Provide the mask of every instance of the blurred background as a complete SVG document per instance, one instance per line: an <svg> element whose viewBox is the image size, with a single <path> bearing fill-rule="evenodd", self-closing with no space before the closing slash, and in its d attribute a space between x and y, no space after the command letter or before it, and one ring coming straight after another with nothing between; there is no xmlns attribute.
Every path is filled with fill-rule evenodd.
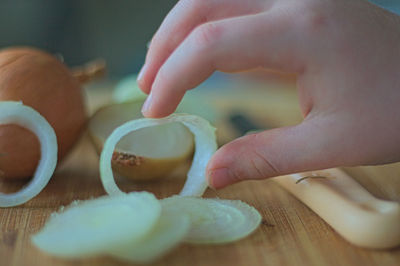
<svg viewBox="0 0 400 266"><path fill-rule="evenodd" d="M97 57L103 57L107 61L110 78L117 79L125 75L138 72L143 63L147 44L167 13L175 4L176 0L61 0L0 0L0 48L15 45L26 45L38 47L54 53L62 54L66 63L71 66L78 65ZM376 3L400 14L400 0L375 0Z"/></svg>
<svg viewBox="0 0 400 266"><path fill-rule="evenodd" d="M80 64L97 57L102 57L107 60L109 75L116 78L131 73L137 72L143 63L147 44L167 13L175 4L177 0L116 0L112 1L102 0L0 0L0 48L15 45L26 45L38 47L54 53L62 54L66 63L71 66Z"/></svg>

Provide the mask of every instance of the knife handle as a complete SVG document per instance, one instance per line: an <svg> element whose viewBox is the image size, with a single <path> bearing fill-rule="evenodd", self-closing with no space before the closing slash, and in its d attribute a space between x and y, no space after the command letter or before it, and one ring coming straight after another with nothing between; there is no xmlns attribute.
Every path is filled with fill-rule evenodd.
<svg viewBox="0 0 400 266"><path fill-rule="evenodd" d="M362 247L379 249L390 248L394 247L400 244L400 203L378 199L371 194L355 180L339 169L338 168L301 173L277 177L272 179L277 183L291 193L316 213L344 238L351 243Z"/></svg>

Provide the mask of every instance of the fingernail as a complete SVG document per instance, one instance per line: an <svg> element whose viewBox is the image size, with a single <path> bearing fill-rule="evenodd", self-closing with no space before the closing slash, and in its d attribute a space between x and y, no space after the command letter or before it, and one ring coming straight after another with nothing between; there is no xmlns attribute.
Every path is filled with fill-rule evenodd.
<svg viewBox="0 0 400 266"><path fill-rule="evenodd" d="M142 79L144 75L145 70L146 71L147 66L148 65L144 64L141 69L137 77L137 82L140 82Z"/></svg>
<svg viewBox="0 0 400 266"><path fill-rule="evenodd" d="M230 176L230 172L228 168L220 168L216 169L210 170L207 176L208 181L211 188L216 189L222 188L231 183L232 181L231 177Z"/></svg>
<svg viewBox="0 0 400 266"><path fill-rule="evenodd" d="M146 116L146 114L149 110L151 105L152 99L152 93L150 93L143 105L142 107L142 111L141 109L142 114Z"/></svg>

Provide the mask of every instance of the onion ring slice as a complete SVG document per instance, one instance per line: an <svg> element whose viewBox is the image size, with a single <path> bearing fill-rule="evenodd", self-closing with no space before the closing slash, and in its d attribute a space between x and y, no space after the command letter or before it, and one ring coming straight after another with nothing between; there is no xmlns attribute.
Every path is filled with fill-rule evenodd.
<svg viewBox="0 0 400 266"><path fill-rule="evenodd" d="M50 254L61 257L72 258L88 257L104 253L115 246L126 246L136 243L149 234L154 226L160 218L161 210L161 206L159 202L152 193L145 192L135 192L116 196L103 196L93 200L74 202L61 212L52 214L41 231L32 237L32 242L40 249Z"/></svg>
<svg viewBox="0 0 400 266"><path fill-rule="evenodd" d="M199 244L219 244L233 242L249 235L257 229L261 222L261 215L255 208L239 200L223 200L219 199L174 196L160 200L164 212L173 215L185 214L189 215L191 222L191 227L184 240L185 242Z"/></svg>
<svg viewBox="0 0 400 266"><path fill-rule="evenodd" d="M46 186L53 174L57 163L57 139L54 130L43 116L33 109L31 107L23 105L22 102L5 101L0 103L0 124L15 124L21 126L30 130L38 137L41 148L41 157L31 181L24 187L16 193L8 194L0 193L0 207L8 207L20 205L28 201L40 193L45 186Z"/></svg>
<svg viewBox="0 0 400 266"><path fill-rule="evenodd" d="M135 243L128 243L110 248L108 253L120 259L130 262L146 263L151 262L161 257L180 243L186 235L190 227L190 221L188 216L182 213L175 215L170 215L163 212L157 223L149 233L141 240Z"/></svg>
<svg viewBox="0 0 400 266"><path fill-rule="evenodd" d="M127 122L114 130L104 143L100 158L100 175L103 186L107 193L111 195L117 195L123 193L118 187L115 182L111 166L112 155L116 145L124 136L133 131L143 128L174 122L179 122L186 126L194 135L195 139L195 152L192 165L188 173L186 182L180 194L183 196L202 196L208 185L205 175L205 171L207 164L211 157L216 152L217 146L215 132L215 128L211 126L209 122L202 118L194 115L182 114L173 114L167 117L159 119L153 119L143 118Z"/></svg>

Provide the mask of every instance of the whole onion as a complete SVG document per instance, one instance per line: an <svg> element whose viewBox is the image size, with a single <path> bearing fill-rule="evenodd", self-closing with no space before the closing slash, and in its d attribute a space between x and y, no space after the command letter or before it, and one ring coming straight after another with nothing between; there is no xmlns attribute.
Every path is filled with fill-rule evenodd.
<svg viewBox="0 0 400 266"><path fill-rule="evenodd" d="M85 69L72 72L56 57L43 51L26 47L11 47L0 51L0 101L20 101L38 111L53 127L57 137L58 147L58 159L61 160L68 152L78 139L86 123L86 115L81 87L81 83L87 80L90 75L96 72L91 69L85 72ZM9 124L0 126L0 176L11 179L32 177L40 157L39 141L33 133L17 125Z"/></svg>

